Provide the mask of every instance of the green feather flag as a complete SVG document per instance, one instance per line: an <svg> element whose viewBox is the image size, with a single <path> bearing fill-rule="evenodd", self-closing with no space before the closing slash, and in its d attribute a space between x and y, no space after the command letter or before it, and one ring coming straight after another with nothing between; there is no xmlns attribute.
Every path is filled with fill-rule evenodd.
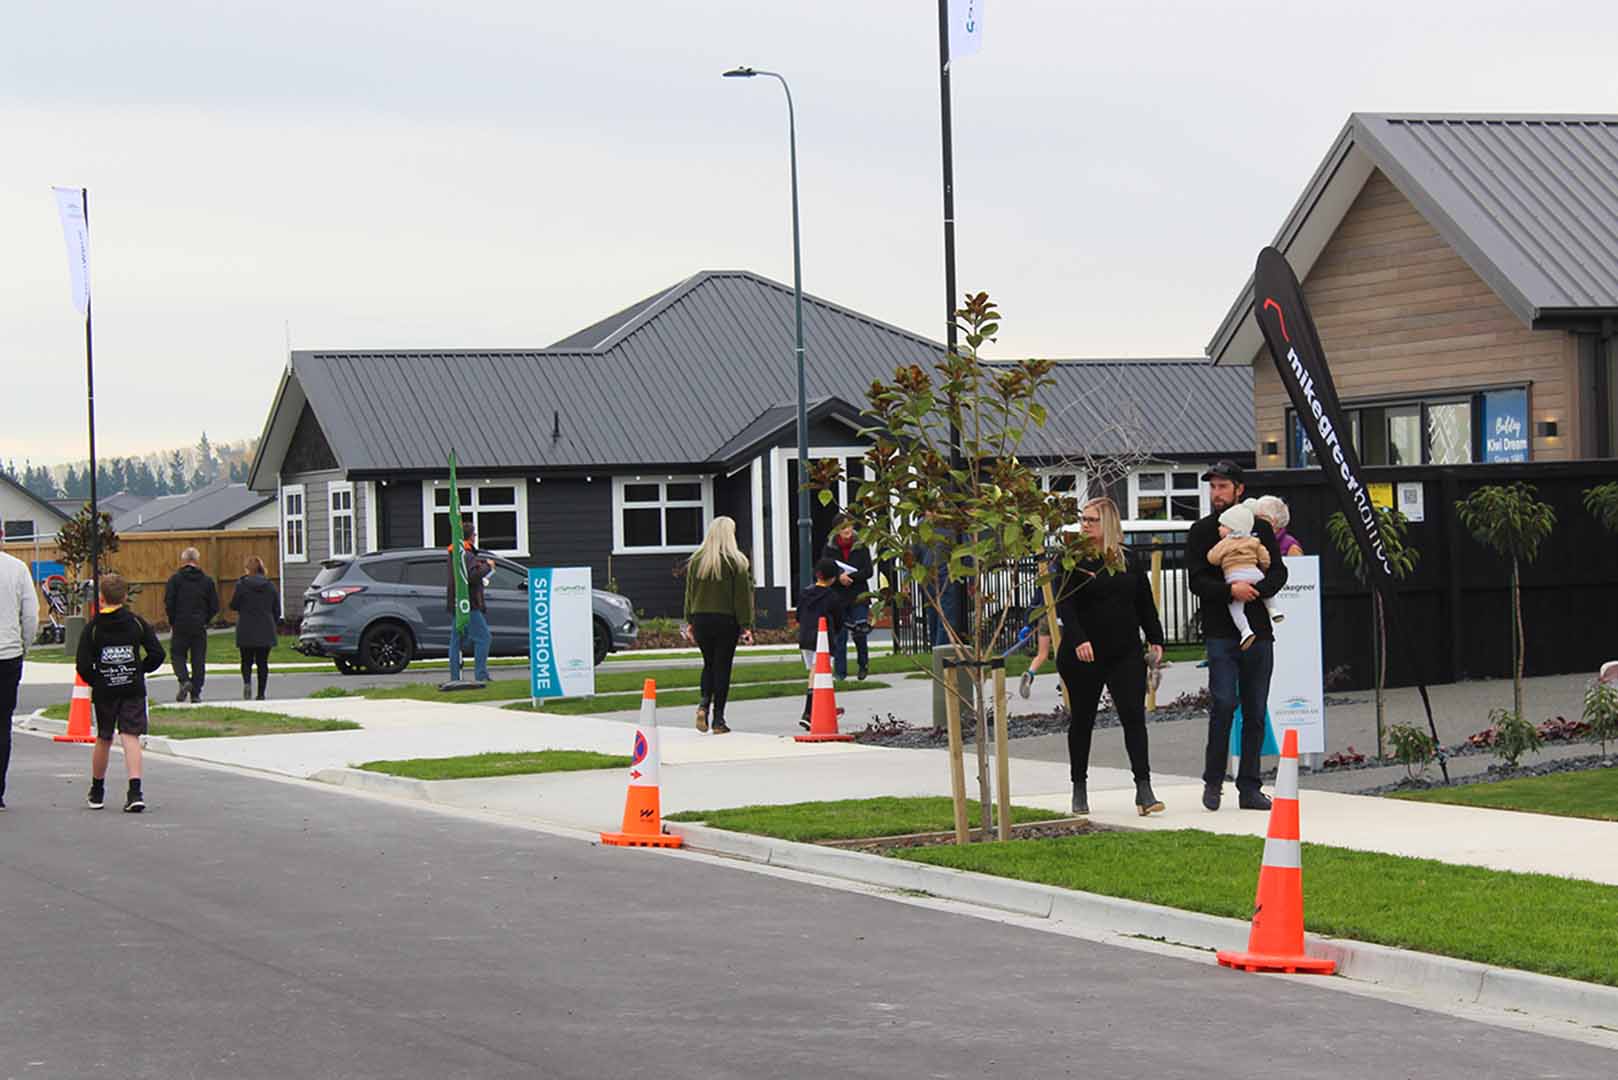
<svg viewBox="0 0 1618 1080"><path fill-rule="evenodd" d="M470 607L469 592L457 474L457 462L453 448L449 455L449 510L451 545L450 558L455 590L454 625L459 634L464 635L468 632Z"/></svg>

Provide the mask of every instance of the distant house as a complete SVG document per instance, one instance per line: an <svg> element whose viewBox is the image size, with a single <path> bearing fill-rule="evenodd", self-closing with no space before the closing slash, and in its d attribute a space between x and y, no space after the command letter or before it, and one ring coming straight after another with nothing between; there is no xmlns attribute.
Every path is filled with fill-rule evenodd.
<svg viewBox="0 0 1618 1080"><path fill-rule="evenodd" d="M146 532L174 532L197 533L278 527L275 497L255 492L244 483L218 481L195 491L145 499L113 512L113 528L117 533Z"/></svg>
<svg viewBox="0 0 1618 1080"><path fill-rule="evenodd" d="M453 446L461 463L461 502L487 548L535 565L589 565L599 586L611 582L649 615L678 614L683 590L676 572L717 514L733 516L758 585L790 598L796 562L796 394L792 289L750 272L703 272L541 350L293 352L277 391L248 478L253 490L277 498L286 596L299 597L323 561L381 549L447 545L449 532L446 459ZM1145 450L1149 455L1115 485L1118 501L1137 528L1180 528L1206 508L1197 480L1201 465L1224 456L1252 461L1251 372L1242 368L1216 369L1200 359L1160 361L1075 361L1058 365L1056 389L1045 400L1052 421L1024 449L1057 490L1089 487L1081 458ZM897 364L938 360L943 346L828 301L805 296L810 456L842 459L854 484L867 446L859 403L873 379L891 377ZM815 503L815 542L826 536L833 512Z"/></svg>
<svg viewBox="0 0 1618 1080"><path fill-rule="evenodd" d="M13 541L54 536L58 525L66 521L71 515L60 510L49 501L40 498L7 476L0 474L0 519L3 523L6 540Z"/></svg>

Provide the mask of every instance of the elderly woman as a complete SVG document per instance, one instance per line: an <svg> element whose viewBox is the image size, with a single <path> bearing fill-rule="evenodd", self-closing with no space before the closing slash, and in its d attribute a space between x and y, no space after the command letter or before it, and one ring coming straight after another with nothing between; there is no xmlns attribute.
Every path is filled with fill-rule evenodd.
<svg viewBox="0 0 1618 1080"><path fill-rule="evenodd" d="M1287 530L1290 519L1290 513L1285 501L1275 495L1265 495L1252 502L1255 515L1269 522L1275 535L1280 553L1284 556L1302 556L1304 552L1300 544Z"/></svg>
<svg viewBox="0 0 1618 1080"><path fill-rule="evenodd" d="M1073 813L1087 814L1087 770L1094 724L1102 688L1109 690L1117 711L1136 787L1136 808L1141 817L1165 809L1151 789L1145 709L1147 665L1142 646L1143 634L1154 665L1161 662L1164 636L1146 573L1125 551L1120 516L1112 499L1098 498L1084 504L1079 521L1094 553L1065 574L1055 600L1062 628L1056 654L1058 670L1067 692L1072 714L1068 734Z"/></svg>

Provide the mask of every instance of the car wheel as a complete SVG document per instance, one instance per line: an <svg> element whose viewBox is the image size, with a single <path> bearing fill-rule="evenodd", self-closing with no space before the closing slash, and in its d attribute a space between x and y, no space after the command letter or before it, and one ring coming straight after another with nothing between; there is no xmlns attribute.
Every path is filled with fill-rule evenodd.
<svg viewBox="0 0 1618 1080"><path fill-rule="evenodd" d="M372 674L394 674L404 670L414 654L414 643L410 631L402 624L391 622L381 622L368 627L360 639L359 660L366 671Z"/></svg>
<svg viewBox="0 0 1618 1080"><path fill-rule="evenodd" d="M611 649L611 638L610 631L606 624L600 619L594 619L593 624L594 662L597 666L604 662Z"/></svg>
<svg viewBox="0 0 1618 1080"><path fill-rule="evenodd" d="M337 670L343 675L356 675L362 673L363 667L353 659L348 657L338 657L334 660Z"/></svg>

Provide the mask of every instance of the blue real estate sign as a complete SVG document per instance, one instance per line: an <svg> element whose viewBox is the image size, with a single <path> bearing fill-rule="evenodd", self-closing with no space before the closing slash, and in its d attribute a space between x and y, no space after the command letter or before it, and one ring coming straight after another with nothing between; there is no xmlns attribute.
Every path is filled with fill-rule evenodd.
<svg viewBox="0 0 1618 1080"><path fill-rule="evenodd" d="M1526 390L1490 391L1484 395L1483 410L1483 463L1527 462L1529 458L1528 405Z"/></svg>
<svg viewBox="0 0 1618 1080"><path fill-rule="evenodd" d="M591 570L587 567L530 568L528 585L531 697L536 700L545 698L587 696L595 693Z"/></svg>

